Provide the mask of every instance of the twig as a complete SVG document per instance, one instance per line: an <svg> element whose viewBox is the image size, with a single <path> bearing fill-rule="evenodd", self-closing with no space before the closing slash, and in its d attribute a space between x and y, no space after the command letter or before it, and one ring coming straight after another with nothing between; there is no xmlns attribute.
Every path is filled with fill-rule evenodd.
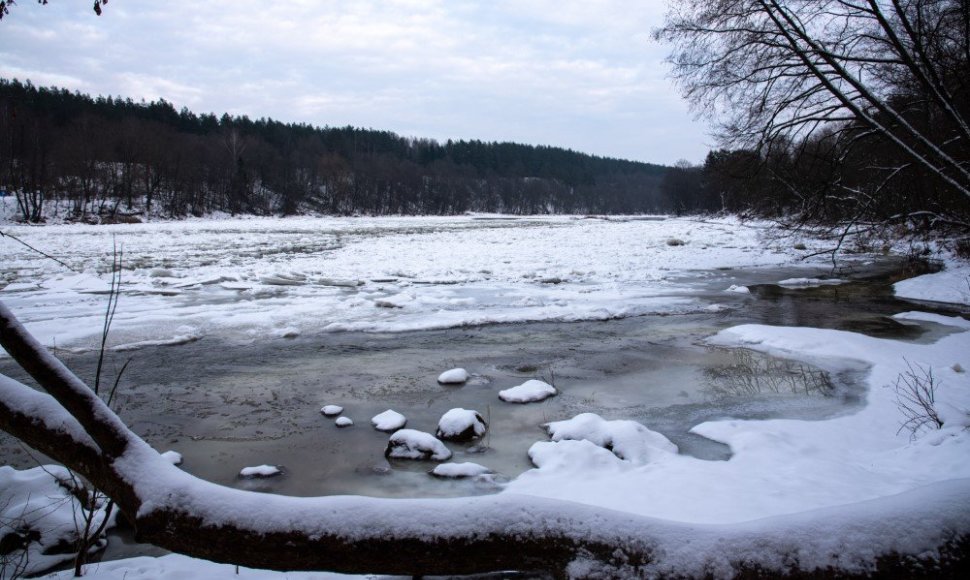
<svg viewBox="0 0 970 580"><path fill-rule="evenodd" d="M76 273L82 273L81 271L71 266L59 259L33 246L13 235L0 230L0 238L9 238L14 241L19 243L42 256L52 260L70 270Z"/></svg>

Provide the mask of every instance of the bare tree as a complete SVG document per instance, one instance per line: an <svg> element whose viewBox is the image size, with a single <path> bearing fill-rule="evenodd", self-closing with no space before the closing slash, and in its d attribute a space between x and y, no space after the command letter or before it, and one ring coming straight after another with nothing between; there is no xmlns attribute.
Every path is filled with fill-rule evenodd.
<svg viewBox="0 0 970 580"><path fill-rule="evenodd" d="M843 152L874 137L891 143L902 161L883 169L887 180L910 168L928 172L961 198L964 209L970 205L970 43L970 3L966 0L716 0L705 2L674 0L665 26L655 33L659 39L672 43L674 74L688 100L702 112L719 121L719 134L729 146L763 150L778 142L805 143L815 136L844 140Z"/></svg>
<svg viewBox="0 0 970 580"><path fill-rule="evenodd" d="M0 21L5 16L9 14L9 7L16 4L16 0L0 0ZM93 10L99 17L102 13L102 6L108 4L108 0L94 0L93 5ZM37 0L37 4L48 5L48 0Z"/></svg>

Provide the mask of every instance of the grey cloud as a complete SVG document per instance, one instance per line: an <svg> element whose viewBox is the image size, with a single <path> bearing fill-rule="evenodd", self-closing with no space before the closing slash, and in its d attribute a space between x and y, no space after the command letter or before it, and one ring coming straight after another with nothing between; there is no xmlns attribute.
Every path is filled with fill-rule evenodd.
<svg viewBox="0 0 970 580"><path fill-rule="evenodd" d="M683 157L699 162L707 149L703 126L693 121L665 75L664 48L648 41L649 29L660 24L663 3L610 0L497 0L493 1L371 0L288 1L282 4L251 0L195 2L173 0L163 3L113 2L99 19L79 3L58 2L43 8L25 3L3 22L2 74L94 93L167 100L200 112L230 112L324 125L354 125L385 129L419 137L506 140L563 146L595 154L669 163Z"/></svg>

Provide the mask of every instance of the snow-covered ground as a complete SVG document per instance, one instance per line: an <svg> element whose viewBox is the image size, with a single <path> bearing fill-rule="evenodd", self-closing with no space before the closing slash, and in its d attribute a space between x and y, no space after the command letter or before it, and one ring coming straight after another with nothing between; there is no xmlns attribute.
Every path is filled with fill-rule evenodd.
<svg viewBox="0 0 970 580"><path fill-rule="evenodd" d="M731 220L606 221L558 217L521 220L482 220L460 217L197 221L94 228L85 226L3 227L5 231L70 263L78 275L5 239L0 246L6 287L0 296L46 344L88 347L101 326L107 282L100 272L110 260L111 232L124 247L126 267L115 344L213 334L253 339L261 335L346 329L392 331L505 321L599 319L653 312L683 312L712 306L689 295L702 271L792 264L803 252L793 250L795 240L765 238L765 230ZM899 312L899 323L944 325L951 331L928 345L842 331L743 324L708 338L711 344L752 349L813 364L830 371L868 366L866 402L853 413L819 421L722 419L697 425L692 432L731 446L728 461L708 461L676 453L676 447L649 426L586 415L548 425L550 440L536 440L529 453L537 467L510 481L495 501L500 510L503 497L563 500L579 514L590 507L628 516L633 526L672 530L658 539L658 559L647 572L731 576L739 559L767 566L791 565L773 558L782 550L804 568L839 566L862 572L876 554L892 551L932 558L945 532L970 533L970 321L919 312ZM171 556L92 565L89 578L214 577L234 575L234 568ZM897 293L920 300L968 304L968 269L952 261L944 273L898 284ZM933 387L934 409L943 425L900 430L907 417L899 405L908 383ZM809 272L798 280L797 286L823 283ZM278 577L268 572L242 570L244 578ZM401 432L430 445L432 435ZM680 247L666 244L672 237L688 242ZM570 571L579 576L591 571L578 565ZM293 577L331 578L323 574Z"/></svg>

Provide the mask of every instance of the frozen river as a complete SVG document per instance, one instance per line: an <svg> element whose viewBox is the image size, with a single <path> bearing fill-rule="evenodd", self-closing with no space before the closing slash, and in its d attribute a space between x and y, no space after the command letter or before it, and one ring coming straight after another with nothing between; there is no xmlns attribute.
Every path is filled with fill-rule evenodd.
<svg viewBox="0 0 970 580"><path fill-rule="evenodd" d="M106 382L130 359L116 399L123 418L160 450L175 449L184 454L186 470L216 482L300 495L344 493L396 496L488 493L532 466L525 451L544 435L540 425L590 411L609 419L634 419L667 436L685 453L712 460L727 458L728 447L687 432L694 424L722 417L821 417L844 412L859 400L858 369L824 375L824 389L810 371L765 357L741 362L785 376L807 376L782 389L746 384L736 354L700 344L720 329L747 322L857 329L883 336L918 335L920 331L887 318L900 310L883 279L895 264L849 264L835 285L829 263L791 264L795 240L766 240L761 229L730 221L542 219L482 219L440 218L202 221L101 228L74 226L13 229L17 236L65 262L63 266L5 240L3 300L86 380L93 380L97 339L107 302L112 247L124 248L121 295L109 346ZM500 474L492 481L453 482L430 479L426 463L384 460L387 435L370 429L369 418L389 408L407 415L410 427L433 432L441 414L454 407L474 408L492 421L485 443L454 445L456 460L483 463ZM554 381L562 394L542 404L519 406L500 402L495 393L534 377ZM236 478L241 467L266 463L284 466L285 477L254 482ZM321 405L342 404L356 427L342 430L318 413ZM451 367L465 367L473 377L463 388L437 385L437 374ZM7 446L11 461L24 461L17 448ZM1 370L20 377L7 361Z"/></svg>
<svg viewBox="0 0 970 580"><path fill-rule="evenodd" d="M719 309L722 302L737 302L726 292L721 300L698 297L697 291L724 290L743 281L735 271L799 263L804 270L791 275L816 275L829 267L824 256L797 262L819 246L791 237L768 239L763 224L742 224L735 220L697 221L676 219L488 218L461 216L408 218L320 218L208 220L94 227L81 225L33 227L5 226L5 231L62 261L49 260L6 237L0 245L0 295L46 345L73 349L94 347L101 330L114 248L122 255L121 295L109 345L118 348L135 348L152 343L176 343L212 336L237 344L278 336L337 331L395 332L511 322L601 320L649 314L685 314Z"/></svg>
<svg viewBox="0 0 970 580"><path fill-rule="evenodd" d="M555 498L684 522L740 522L899 494L930 483L963 453L964 432L911 456L889 389L906 360L929 361L947 386L964 384L965 342L959 319L901 314L914 307L893 297L892 282L907 273L905 261L859 254L833 271L822 242L795 236L776 237L767 226L730 220L462 217L441 218L266 219L210 220L118 226L4 226L4 232L58 259L44 258L8 237L0 245L0 298L85 381L93 382L100 333L111 286L112 248L121 248L122 268L117 312L108 342L104 382L109 385L129 359L114 404L123 419L160 451L180 451L185 471L228 486L296 495L352 494L391 497L446 497L506 492ZM408 427L432 433L444 412L459 407L476 410L490 421L488 435L472 443L447 443L455 462L475 462L495 471L491 477L454 481L430 477L433 462L385 459L388 435L370 427L370 418L390 408L408 417ZM542 425L590 412L608 420L636 420L646 441L667 437L674 445L629 462L586 441L549 442ZM518 406L498 400L498 392L536 377L555 383L559 395L540 403ZM19 468L38 461L8 437L0 435L0 460ZM279 465L285 474L269 479L240 479L241 467ZM436 377L452 367L466 368L472 378L463 386L438 385ZM342 429L319 412L324 404L340 405L355 425ZM151 549L113 541L108 558ZM0 356L0 373L28 381L8 358ZM960 388L942 394L959 404Z"/></svg>

